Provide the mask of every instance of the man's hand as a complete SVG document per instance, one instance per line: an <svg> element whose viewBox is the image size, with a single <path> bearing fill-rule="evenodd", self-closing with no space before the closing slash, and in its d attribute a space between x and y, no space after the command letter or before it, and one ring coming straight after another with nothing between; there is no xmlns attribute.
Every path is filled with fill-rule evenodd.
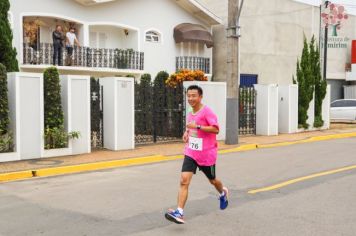
<svg viewBox="0 0 356 236"><path fill-rule="evenodd" d="M183 142L187 143L189 139L188 130L186 130L183 135L182 140L183 138Z"/></svg>
<svg viewBox="0 0 356 236"><path fill-rule="evenodd" d="M191 129L196 129L197 127L198 126L194 123L188 123L186 126L186 128Z"/></svg>

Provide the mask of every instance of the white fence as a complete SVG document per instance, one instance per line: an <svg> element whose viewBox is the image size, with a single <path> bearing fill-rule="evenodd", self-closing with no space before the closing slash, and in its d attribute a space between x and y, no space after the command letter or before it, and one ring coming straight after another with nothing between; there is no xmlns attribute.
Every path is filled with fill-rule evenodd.
<svg viewBox="0 0 356 236"><path fill-rule="evenodd" d="M134 81L132 78L116 77L106 77L104 78L100 78L100 83L103 87L103 111L104 115L103 119L104 127L104 147L111 150L119 150L132 149L135 147L134 122Z"/></svg>
<svg viewBox="0 0 356 236"><path fill-rule="evenodd" d="M256 135L278 135L278 86L273 84L265 85L255 84L254 86L257 94L256 101Z"/></svg>
<svg viewBox="0 0 356 236"><path fill-rule="evenodd" d="M74 131L80 131L80 136L78 140L70 140L67 148L47 150L44 149L44 120L43 75L35 73L8 73L9 102L11 125L11 129L14 133L15 153L5 153L0 155L0 162L18 160L41 158L63 155L70 155L90 152L90 102L89 98L90 94L90 83L89 76L72 76L62 77L62 105L64 109L65 123L65 128L67 132Z"/></svg>

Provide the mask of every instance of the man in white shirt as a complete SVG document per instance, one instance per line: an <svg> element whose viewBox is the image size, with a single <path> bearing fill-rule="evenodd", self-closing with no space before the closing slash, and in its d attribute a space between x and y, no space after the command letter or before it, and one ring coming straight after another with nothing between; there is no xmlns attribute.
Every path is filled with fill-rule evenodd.
<svg viewBox="0 0 356 236"><path fill-rule="evenodd" d="M66 34L66 40L67 58L67 63L65 63L69 66L72 65L72 57L73 53L74 45L79 46L80 46L79 42L75 34L75 29L74 27L70 27L70 29Z"/></svg>

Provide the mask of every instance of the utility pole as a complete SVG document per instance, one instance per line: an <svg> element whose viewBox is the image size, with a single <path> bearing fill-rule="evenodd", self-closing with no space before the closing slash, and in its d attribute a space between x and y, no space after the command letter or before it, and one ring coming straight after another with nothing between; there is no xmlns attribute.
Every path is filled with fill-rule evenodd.
<svg viewBox="0 0 356 236"><path fill-rule="evenodd" d="M323 79L326 80L327 64L327 56L328 40L328 25L325 25L324 36L324 53L323 57L324 55L323 64ZM325 9L328 8L329 2L330 1L325 1Z"/></svg>
<svg viewBox="0 0 356 236"><path fill-rule="evenodd" d="M238 49L239 51L238 44L239 38L238 31L239 31L237 23L238 23L239 5L239 0L228 0L228 16L227 39L227 84L226 119L226 137L225 144L238 144L239 116L239 102L238 97L239 81L238 54L239 56Z"/></svg>

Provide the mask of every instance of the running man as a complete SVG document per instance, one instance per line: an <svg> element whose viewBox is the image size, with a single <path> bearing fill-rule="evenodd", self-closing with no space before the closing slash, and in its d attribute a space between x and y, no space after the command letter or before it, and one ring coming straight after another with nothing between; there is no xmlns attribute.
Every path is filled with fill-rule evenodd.
<svg viewBox="0 0 356 236"><path fill-rule="evenodd" d="M220 209L223 210L228 206L228 190L216 176L215 171L215 167L217 155L217 145L216 136L219 132L219 127L217 117L209 107L201 103L203 95L202 88L196 85L190 85L187 90L187 94L188 102L192 108L192 110L188 115L186 130L183 136L183 141L186 143L184 153L185 157L183 163L181 172L180 187L178 195L178 205L177 210L169 209L165 216L167 220L180 224L184 224L184 220L183 217L184 213L183 209L187 200L189 185L193 176L196 172L197 168L205 174L209 181L216 189L219 193Z"/></svg>

